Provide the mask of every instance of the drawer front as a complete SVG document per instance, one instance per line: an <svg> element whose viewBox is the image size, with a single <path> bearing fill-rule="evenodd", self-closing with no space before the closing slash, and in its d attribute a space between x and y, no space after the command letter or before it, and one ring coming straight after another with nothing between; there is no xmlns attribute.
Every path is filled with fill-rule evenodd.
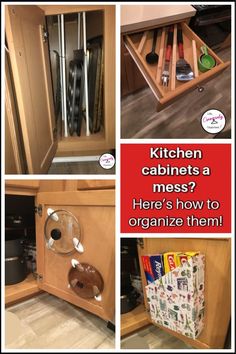
<svg viewBox="0 0 236 354"><path fill-rule="evenodd" d="M164 87L162 84L161 78L164 67L167 38L167 27L159 29L156 48L156 51L159 55L158 64L150 65L145 60L146 55L151 52L152 44L153 32L152 30L126 35L124 38L124 42L127 49L133 58L142 74L159 102L164 105L173 101L175 98L191 89L208 80L229 66L230 62L225 63L208 47L208 51L209 54L215 58L216 66L204 73L199 71L197 67L197 59L201 53L201 47L206 45L189 27L184 21L181 24L183 36L184 58L190 64L195 76L192 80L185 82L176 81L176 63L179 58L177 42L177 23L174 27L174 30L172 52L169 68L170 79L168 87ZM197 55L194 59L193 50L193 41L195 41Z"/></svg>

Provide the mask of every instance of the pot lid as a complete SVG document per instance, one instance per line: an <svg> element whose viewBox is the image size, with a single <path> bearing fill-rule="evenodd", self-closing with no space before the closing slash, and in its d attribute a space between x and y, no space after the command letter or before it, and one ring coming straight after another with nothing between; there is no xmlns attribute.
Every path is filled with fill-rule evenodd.
<svg viewBox="0 0 236 354"><path fill-rule="evenodd" d="M76 238L79 242L81 238L81 234L80 225L76 217L70 212L66 210L56 210L51 213L46 220L44 228L44 232L46 240L47 247L57 253L63 254L67 254L72 252L75 248L74 239Z"/></svg>
<svg viewBox="0 0 236 354"><path fill-rule="evenodd" d="M68 278L71 289L79 296L83 298L92 298L96 297L101 294L104 288L104 282L102 276L98 270L90 264L86 263L80 263L71 268L68 275Z"/></svg>

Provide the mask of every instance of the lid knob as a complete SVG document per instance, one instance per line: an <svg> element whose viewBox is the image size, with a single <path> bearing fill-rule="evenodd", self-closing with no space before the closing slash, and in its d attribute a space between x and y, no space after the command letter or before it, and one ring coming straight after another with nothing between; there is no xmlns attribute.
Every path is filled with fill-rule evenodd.
<svg viewBox="0 0 236 354"><path fill-rule="evenodd" d="M53 240L59 240L61 237L61 231L58 229L53 229L51 232L51 236Z"/></svg>

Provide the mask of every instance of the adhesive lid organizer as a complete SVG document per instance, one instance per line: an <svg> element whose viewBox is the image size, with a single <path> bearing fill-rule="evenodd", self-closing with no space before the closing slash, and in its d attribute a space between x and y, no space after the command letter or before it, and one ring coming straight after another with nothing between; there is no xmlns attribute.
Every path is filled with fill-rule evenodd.
<svg viewBox="0 0 236 354"><path fill-rule="evenodd" d="M85 263L79 263L75 265L77 266L71 268L68 275L68 278L71 289L79 296L83 298L93 298L99 295L103 290L104 286L104 282L102 277L100 273L96 268L89 264Z"/></svg>
<svg viewBox="0 0 236 354"><path fill-rule="evenodd" d="M81 232L80 225L77 219L71 212L64 210L55 210L50 213L45 223L44 232L46 240L46 244L49 249L57 253L62 254L69 254L75 250L75 238L79 243L81 240Z"/></svg>

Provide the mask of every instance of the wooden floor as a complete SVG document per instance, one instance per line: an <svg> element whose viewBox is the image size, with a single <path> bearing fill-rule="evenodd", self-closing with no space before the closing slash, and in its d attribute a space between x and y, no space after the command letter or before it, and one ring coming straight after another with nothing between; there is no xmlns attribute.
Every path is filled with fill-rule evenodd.
<svg viewBox="0 0 236 354"><path fill-rule="evenodd" d="M21 336L10 343L6 344L6 349L96 349L112 349L115 347L114 332L108 329L105 321L90 313L76 307L54 296L44 293L32 299L6 309L16 315L19 319L23 329ZM12 328L9 329L6 322L6 331L12 331Z"/></svg>
<svg viewBox="0 0 236 354"><path fill-rule="evenodd" d="M177 338L154 326L150 325L132 335L125 338L121 340L121 349L194 349Z"/></svg>
<svg viewBox="0 0 236 354"><path fill-rule="evenodd" d="M52 163L52 164L48 172L48 174L101 174L99 175L108 174L115 174L115 167L112 168L107 170L102 168L97 161L93 161L95 162L89 162L69 163Z"/></svg>
<svg viewBox="0 0 236 354"><path fill-rule="evenodd" d="M211 138L215 137L202 129L200 122L202 114L207 110L213 108L222 111L226 117L226 125L223 132L231 129L231 92L230 88L231 84L231 69L229 67L219 75L211 80L204 84L204 91L200 93L197 89L188 93L180 98L160 112L156 112L156 100L151 90L147 88L136 93L128 96L123 99L121 105L121 138L185 138ZM218 52L219 57L223 60L226 61L231 59L230 48Z"/></svg>

